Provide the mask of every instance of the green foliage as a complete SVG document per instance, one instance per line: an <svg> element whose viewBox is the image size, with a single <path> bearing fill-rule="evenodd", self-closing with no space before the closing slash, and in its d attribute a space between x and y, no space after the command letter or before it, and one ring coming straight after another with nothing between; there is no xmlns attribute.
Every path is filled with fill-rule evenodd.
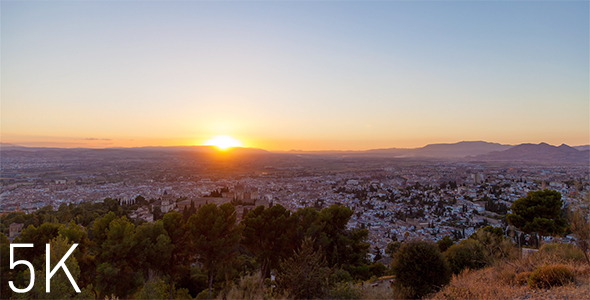
<svg viewBox="0 0 590 300"><path fill-rule="evenodd" d="M574 282L575 278L574 272L566 265L546 265L536 269L530 276L528 280L528 285L533 288L552 288L550 287L565 285Z"/></svg>
<svg viewBox="0 0 590 300"><path fill-rule="evenodd" d="M299 240L310 238L315 241L314 248L323 252L329 266L333 266L344 269L355 278L362 279L366 279L370 277L370 273L367 256L370 249L370 245L367 241L368 237L368 229L348 229L346 226L353 212L348 208L342 205L333 205L323 209L319 212L313 208L309 208L300 209L293 214L297 224L296 234Z"/></svg>
<svg viewBox="0 0 590 300"><path fill-rule="evenodd" d="M214 204L204 204L188 221L193 248L198 256L198 260L209 274L209 297L211 297L213 279L217 270L234 255L240 239L240 233L236 227L236 213L233 205L226 203L218 207Z"/></svg>
<svg viewBox="0 0 590 300"><path fill-rule="evenodd" d="M334 285L328 292L328 299L363 299L363 291L361 287L357 285L351 283L345 282L339 282Z"/></svg>
<svg viewBox="0 0 590 300"><path fill-rule="evenodd" d="M278 288L282 291L286 292L292 297L296 299L313 299L322 298L327 294L330 284L330 277L331 271L328 267L325 259L321 251L314 250L313 246L314 242L307 237L303 242L300 250L296 251L293 256L281 262L280 267L281 270L278 275L276 280Z"/></svg>
<svg viewBox="0 0 590 300"><path fill-rule="evenodd" d="M190 267L187 267L190 263L191 254L189 244L190 246L190 241L183 215L177 212L166 213L161 221L169 239L169 244L167 248L162 245L158 246L159 249L164 249L169 251L169 256L161 256L158 258L161 262L158 268L164 274L168 276L170 288L174 289L175 282L178 281L183 270L190 272Z"/></svg>
<svg viewBox="0 0 590 300"><path fill-rule="evenodd" d="M537 232L542 235L558 235L563 233L567 227L566 220L561 215L561 209L563 205L560 192L546 189L542 191L529 191L526 197L520 198L513 203L511 207L512 213L507 214L506 218L508 222L523 231L527 233Z"/></svg>
<svg viewBox="0 0 590 300"><path fill-rule="evenodd" d="M458 244L450 246L444 254L445 258L448 262L452 272L455 274L459 274L462 270L467 268L472 269L479 269L489 264L489 260L486 255L483 245L474 239L465 239Z"/></svg>
<svg viewBox="0 0 590 300"><path fill-rule="evenodd" d="M186 289L171 290L169 285L164 282L161 278L154 278L156 279L151 279L144 283L141 289L135 294L133 298L136 299L182 299L184 300L192 298ZM170 293L172 290L172 297L170 297Z"/></svg>
<svg viewBox="0 0 590 300"><path fill-rule="evenodd" d="M105 199L103 203L85 203L78 205L61 205L55 212L50 205L32 214L15 213L3 216L1 230L7 230L9 224L16 221L27 225L15 242L33 243L35 248L22 248L17 251L15 260L23 259L32 262L36 270L41 270L44 265L45 244L58 237L69 244L77 242L78 246L72 257L77 263L76 281L83 292L74 297L99 298L111 297L124 299L131 297L187 297L195 296L208 287L217 290L219 295L226 295L231 289L231 283L266 263L266 273L272 269L280 269L280 261L286 261L298 248L302 249L302 240L311 239L312 261L318 254L325 263L315 271L322 276L321 294L326 295L331 283L381 276L387 268L379 263L369 265L367 258L369 250L367 229L348 229L347 224L353 212L343 205L333 205L320 211L311 208L301 209L292 214L279 204L266 209L261 207L249 212L240 227L236 227L235 211L231 203L218 207L213 204L203 206L187 220L183 214L175 212L168 213L154 223L134 223L124 216L132 206L120 206L116 199ZM7 283L11 279L19 286L25 286L27 277L24 266L10 271L7 259L0 259L2 279L2 297L14 296ZM2 236L1 257L8 257L9 242L6 236ZM338 270L332 277L329 267L335 266ZM244 229L242 245L238 244L242 237L240 229ZM208 289L202 296L209 297ZM178 296L181 290L186 296ZM71 295L61 295L67 299Z"/></svg>
<svg viewBox="0 0 590 300"><path fill-rule="evenodd" d="M369 266L369 270L372 278L374 276L376 277L380 277L384 275L387 271L388 270L387 266L380 262L375 262L377 263L374 263Z"/></svg>
<svg viewBox="0 0 590 300"><path fill-rule="evenodd" d="M137 271L137 257L134 252L136 241L134 241L135 227L126 217L120 217L112 220L105 231L105 240L100 246L100 251L97 256L97 265L95 286L101 297L113 294L122 298L126 298L134 293L140 286L142 282L141 272ZM108 214L104 219L110 219Z"/></svg>
<svg viewBox="0 0 590 300"><path fill-rule="evenodd" d="M31 248L21 248L15 255L15 260L25 258L32 263L36 270L40 270L45 263L44 259L45 251L45 245L58 236L60 224L55 223L44 223L38 228L32 225L21 231L20 239L15 239L14 243L31 243L35 246Z"/></svg>
<svg viewBox="0 0 590 300"><path fill-rule="evenodd" d="M167 233L164 228L162 220L159 220L154 223L144 223L137 227L133 239L134 252L136 256L136 261L135 266L143 271L146 276L151 269L159 272L165 272L168 268L172 252L174 249L171 244L171 241Z"/></svg>
<svg viewBox="0 0 590 300"><path fill-rule="evenodd" d="M373 261L376 262L383 258L382 257L381 251L378 246L375 246L374 251L375 257L374 255Z"/></svg>
<svg viewBox="0 0 590 300"><path fill-rule="evenodd" d="M169 297L168 286L161 280L150 280L152 281L145 282L143 286L134 297L136 299L165 299Z"/></svg>
<svg viewBox="0 0 590 300"><path fill-rule="evenodd" d="M483 246L484 252L490 263L498 259L501 259L513 257L516 255L516 249L510 239L504 236L504 231L498 227L486 226L486 227L478 229L478 231L472 234L469 239L478 241L481 246Z"/></svg>
<svg viewBox="0 0 590 300"><path fill-rule="evenodd" d="M2 233L0 233L0 270L1 278L0 282L1 286L0 292L0 296L5 299L9 299L13 293L11 289L8 284L8 281L14 281L16 276L16 270L11 270L9 267L9 255L10 240Z"/></svg>
<svg viewBox="0 0 590 300"><path fill-rule="evenodd" d="M73 254L77 261L81 272L78 284L82 287L92 283L96 267L94 257L88 252L91 247L91 242L88 236L87 230L81 225L76 224L73 220L69 223L60 225L58 231L60 236L63 236L68 242L77 243L78 245Z"/></svg>
<svg viewBox="0 0 590 300"><path fill-rule="evenodd" d="M394 257L395 253L401 248L402 244L402 243L398 241L394 241L396 242L388 243L386 250L384 251L391 256L389 257Z"/></svg>
<svg viewBox="0 0 590 300"><path fill-rule="evenodd" d="M336 269L331 275L331 281L334 282L349 282L353 280L352 276L351 275L348 271L341 269Z"/></svg>
<svg viewBox="0 0 590 300"><path fill-rule="evenodd" d="M264 288L260 285L261 277L260 273L252 275L246 275L240 278L238 285L233 285L225 297L220 297L223 299L233 299L237 300L242 299L264 299Z"/></svg>
<svg viewBox="0 0 590 300"><path fill-rule="evenodd" d="M437 244L441 253L446 251L449 247L453 246L454 244L453 240L447 235L445 235L442 239L437 242Z"/></svg>
<svg viewBox="0 0 590 300"><path fill-rule="evenodd" d="M424 241L414 240L407 243L403 244L399 251L395 254L392 266L392 270L395 277L394 286L398 297L414 299L423 297L428 294L438 291L443 285L448 284L451 278L451 271L448 264L439 250L436 244Z"/></svg>
<svg viewBox="0 0 590 300"><path fill-rule="evenodd" d="M264 278L270 277L270 271L278 267L279 260L283 259L290 255L297 245L295 240L294 231L296 219L292 217L290 212L280 205L276 205L267 208L260 206L249 212L241 223L243 227L242 236L242 244L246 246L250 252L254 254L261 266L261 273Z"/></svg>
<svg viewBox="0 0 590 300"><path fill-rule="evenodd" d="M47 266L43 263L43 268L36 270L35 284L32 290L27 293L18 295L21 297L29 299L66 299L71 298L77 294L70 281L63 270L58 271L51 277L50 284L50 293L46 293L46 276ZM68 241L63 236L58 236L50 241L50 253L51 271L71 247L73 243ZM65 264L70 273L75 281L77 282L80 274L80 269L74 255L70 255L66 261ZM24 273L26 278L31 278L28 268ZM45 246L43 248L45 251Z"/></svg>

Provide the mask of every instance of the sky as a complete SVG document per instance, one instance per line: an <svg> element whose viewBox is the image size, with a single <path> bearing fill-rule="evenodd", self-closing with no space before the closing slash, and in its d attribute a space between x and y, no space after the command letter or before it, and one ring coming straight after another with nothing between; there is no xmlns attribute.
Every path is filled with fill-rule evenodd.
<svg viewBox="0 0 590 300"><path fill-rule="evenodd" d="M244 146L274 150L360 150L380 148L416 148L427 144L482 140L505 144L540 143L578 145L590 144L589 2L585 1L149 1L1 1L1 142L29 146L62 147L117 147L199 145L220 134L237 138Z"/></svg>

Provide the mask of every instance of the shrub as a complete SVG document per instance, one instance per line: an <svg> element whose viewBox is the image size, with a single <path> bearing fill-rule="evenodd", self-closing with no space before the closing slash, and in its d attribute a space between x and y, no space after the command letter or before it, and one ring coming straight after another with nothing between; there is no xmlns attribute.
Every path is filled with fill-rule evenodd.
<svg viewBox="0 0 590 300"><path fill-rule="evenodd" d="M281 269L276 280L277 286L281 292L286 293L297 299L311 299L322 298L327 294L330 284L330 280L331 270L326 266L327 264L322 252L314 250L313 245L314 241L307 237L303 242L301 248L295 252L293 256L280 262Z"/></svg>
<svg viewBox="0 0 590 300"><path fill-rule="evenodd" d="M260 285L261 279L261 275L259 271L257 274L251 275L247 275L241 278L238 284L232 286L226 297L220 297L223 295L219 295L218 298L237 299L262 299L264 295L264 288Z"/></svg>
<svg viewBox="0 0 590 300"><path fill-rule="evenodd" d="M478 269L488 265L488 260L486 257L484 248L481 243L473 239L467 239L459 243L448 248L444 255L449 264L451 271L455 274L459 274L462 270L467 268L472 269Z"/></svg>
<svg viewBox="0 0 590 300"><path fill-rule="evenodd" d="M354 285L350 283L344 282L340 282L336 284L330 289L328 293L329 299L362 299L363 293L362 289L358 285Z"/></svg>
<svg viewBox="0 0 590 300"><path fill-rule="evenodd" d="M349 272L345 270L341 269L336 269L333 274L330 275L332 282L349 282L353 280L353 279Z"/></svg>
<svg viewBox="0 0 590 300"><path fill-rule="evenodd" d="M565 265L560 264L558 265L548 265L540 267L533 272L528 279L528 283L530 287L535 288L549 288L555 286L559 286L567 284L573 282L575 278L573 271L569 267Z"/></svg>
<svg viewBox="0 0 590 300"><path fill-rule="evenodd" d="M523 285L527 284L528 281L532 272L524 272L516 274L515 279L515 283L518 285Z"/></svg>
<svg viewBox="0 0 590 300"><path fill-rule="evenodd" d="M369 266L370 272L373 276L379 277L383 276L388 269L383 263L379 262L375 263L373 263L373 264Z"/></svg>
<svg viewBox="0 0 590 300"><path fill-rule="evenodd" d="M514 271L504 268L497 270L498 274L495 278L507 284L514 284L516 280L516 273L514 273Z"/></svg>
<svg viewBox="0 0 590 300"><path fill-rule="evenodd" d="M394 287L397 298L421 298L431 293L439 290L443 285L448 284L451 278L451 271L447 262L439 250L436 244L424 241L414 240L403 245L395 255L392 270L395 276Z"/></svg>
<svg viewBox="0 0 590 300"><path fill-rule="evenodd" d="M447 249L454 245L454 243L451 238L447 235L445 235L442 239L437 242L437 244L441 253L445 252Z"/></svg>
<svg viewBox="0 0 590 300"><path fill-rule="evenodd" d="M565 261L571 261L580 262L585 261L585 257L583 253L580 249L575 246L571 244L552 243L542 245L538 252L534 255L538 257L541 256L549 256L549 257L553 256Z"/></svg>

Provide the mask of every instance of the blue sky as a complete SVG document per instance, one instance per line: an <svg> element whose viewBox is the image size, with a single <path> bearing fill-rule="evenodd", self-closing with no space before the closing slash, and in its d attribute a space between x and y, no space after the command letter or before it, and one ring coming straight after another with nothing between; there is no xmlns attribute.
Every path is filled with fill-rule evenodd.
<svg viewBox="0 0 590 300"><path fill-rule="evenodd" d="M91 147L198 144L216 135L232 135L248 146L277 150L300 149L364 149L388 147L419 147L429 143L481 140L514 144L526 142L577 145L590 143L589 58L589 7L587 1L518 2L418 1L365 2L185 1L1 2L2 12L2 141L31 145L51 145Z"/></svg>

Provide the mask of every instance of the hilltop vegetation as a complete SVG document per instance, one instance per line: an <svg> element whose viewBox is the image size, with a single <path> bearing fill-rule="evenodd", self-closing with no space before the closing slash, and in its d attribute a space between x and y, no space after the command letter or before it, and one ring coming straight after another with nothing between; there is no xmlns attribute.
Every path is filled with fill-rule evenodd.
<svg viewBox="0 0 590 300"><path fill-rule="evenodd" d="M267 208L261 206L249 212L241 223L237 224L234 206L228 203L218 207L214 204L203 205L192 216L171 211L154 223L132 222L125 216L126 208L119 206L117 201L108 198L103 203L90 205L63 205L55 212L49 207L32 214L12 213L3 218L5 229L11 222L21 222L28 225L13 242L35 244L34 248L19 248L14 259L30 261L38 272L44 268L45 243L50 243L52 247L66 243L79 243L78 247L67 262L78 265L79 270L74 276L83 293L76 296L73 289L56 297L63 298L84 296L99 299L113 295L120 298L134 298L138 297L159 298L165 295L169 298L213 297L228 292L243 276L260 272L261 277L258 283L262 286L274 273L278 279L277 283L286 282L297 263L304 264L310 255L325 263L321 273L328 276L315 295L326 295L335 281L346 280L365 280L382 273L375 273L367 256L369 249L367 229L348 229L347 224L353 212L345 206L334 205L319 211L312 208L301 209L293 213L278 204ZM8 281L14 281L17 287L27 286L29 278L22 265L11 271L7 259L2 259L2 298L37 298L40 293L15 294L8 286ZM2 234L2 257L8 257L8 239ZM291 284L280 284L276 291L294 293ZM34 285L43 289L43 282L37 280ZM89 222L87 216L97 216ZM69 285L67 279L60 284ZM53 297L54 290L47 297ZM328 277L338 273L333 279Z"/></svg>
<svg viewBox="0 0 590 300"><path fill-rule="evenodd" d="M335 205L319 210L308 207L292 212L279 205L254 208L237 224L234 206L229 203L219 206L208 204L188 213L169 212L153 223L133 222L126 217L129 209L110 198L101 203L60 206L58 210L47 207L32 214L12 213L2 217L3 231L13 222L25 223L26 227L12 243L33 243L35 248L18 248L14 260L29 260L39 274L45 274L45 244L49 242L53 260L58 260L74 242L79 245L66 263L82 292L77 295L64 274L52 278L51 293L46 294L43 276L39 275L31 292L24 294L13 293L7 283L12 280L18 288L27 286L30 276L27 268L20 266L13 270L9 269L9 241L3 232L1 249L2 298L103 299L107 297L125 299L312 299L336 299L415 298L456 299L541 298L549 296L577 299L589 297L588 230L587 211L582 209L570 214L568 231L577 236L578 245L564 244L543 244L537 252L525 257L502 228L489 226L480 229L464 240L456 241L447 236L437 243L421 240L390 243L385 251L389 258L379 261L380 251L371 262L367 229L346 227L353 213L345 206Z"/></svg>

